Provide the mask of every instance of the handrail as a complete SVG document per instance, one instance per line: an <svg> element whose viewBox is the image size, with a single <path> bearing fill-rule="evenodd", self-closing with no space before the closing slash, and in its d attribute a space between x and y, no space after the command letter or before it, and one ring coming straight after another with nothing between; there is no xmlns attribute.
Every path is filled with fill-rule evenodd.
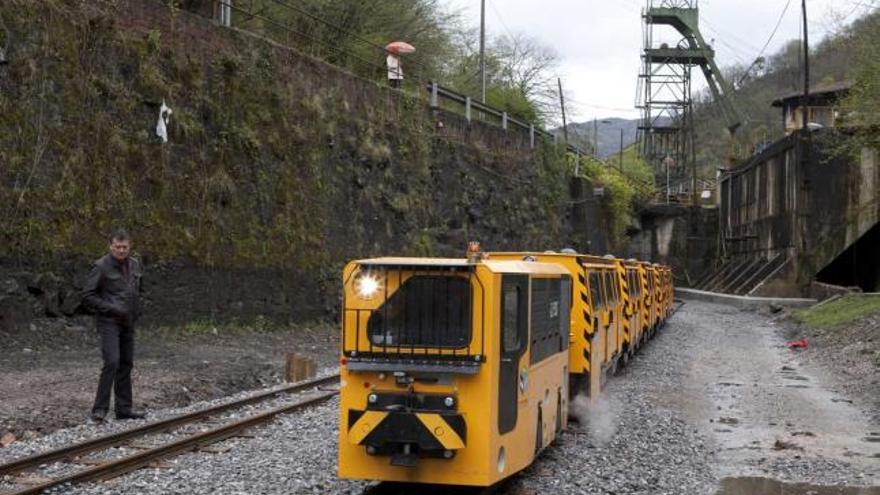
<svg viewBox="0 0 880 495"><path fill-rule="evenodd" d="M454 102L465 106L465 118L469 123L472 119L472 113L475 111L492 116L500 120L502 129L508 130L511 125L526 131L530 132L530 147L534 149L536 135L545 139L552 139L554 143L558 140L558 136L538 127L533 123L528 123L511 116L507 112L493 108L479 101L476 101L465 95L440 85L434 81L426 83L426 88L430 96L430 108L438 108L441 99ZM587 155L589 154L571 144L566 144L566 150L576 155Z"/></svg>

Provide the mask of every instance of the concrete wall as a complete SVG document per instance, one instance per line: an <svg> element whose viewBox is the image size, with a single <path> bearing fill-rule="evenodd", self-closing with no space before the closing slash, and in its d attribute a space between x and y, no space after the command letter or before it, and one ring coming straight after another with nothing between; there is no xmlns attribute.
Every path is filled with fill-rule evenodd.
<svg viewBox="0 0 880 495"><path fill-rule="evenodd" d="M12 131L0 133L0 312L0 321L13 321L24 310L31 317L75 312L83 274L107 248L106 234L119 224L128 227L146 267L147 317L151 322L166 323L204 319L252 319L260 315L276 320L304 321L329 315L337 310L340 270L347 260L378 255L462 256L468 240L479 240L486 249L557 249L568 243L568 168L558 147L529 148L528 134L465 120L461 115L429 109L427 99L358 78L339 68L183 10L172 10L160 0L102 0L68 3L9 0L0 3L0 18L11 36L9 63L0 68L0 128ZM153 133L163 99L174 109L167 143L161 143Z"/></svg>
<svg viewBox="0 0 880 495"><path fill-rule="evenodd" d="M781 253L792 258L790 269L783 271L784 280L772 285L778 288L787 287L791 290L805 290L818 272L828 265L847 248L868 232L880 219L880 171L875 150L864 150L858 159L834 152L835 144L841 137L835 130L824 130L807 134L796 133L782 139L720 179L722 250L724 258L753 257L770 258Z"/></svg>

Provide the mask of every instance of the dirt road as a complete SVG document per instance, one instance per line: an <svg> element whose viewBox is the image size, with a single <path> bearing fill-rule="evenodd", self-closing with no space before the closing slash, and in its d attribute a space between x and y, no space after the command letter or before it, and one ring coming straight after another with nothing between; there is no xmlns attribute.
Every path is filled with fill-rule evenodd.
<svg viewBox="0 0 880 495"><path fill-rule="evenodd" d="M880 495L880 427L869 415L878 386L869 383L858 396L846 395L845 376L827 362L808 358L822 351L817 347L805 352L784 347L789 329L771 315L689 300L621 374L610 379L600 402L586 411L584 424L572 426L554 447L544 452L539 461L511 483L510 492L519 495L539 495L552 486L556 494L744 494L755 495L836 494Z"/></svg>
<svg viewBox="0 0 880 495"><path fill-rule="evenodd" d="M787 348L781 327L768 316L705 303L687 302L670 325L679 336L692 340L689 370L679 404L694 424L716 443L716 471L719 476L770 475L774 477L803 481L834 482L854 479L869 485L880 483L880 427L872 422L867 407L873 399L869 397L850 397L844 393L834 369L823 369L802 358L798 349Z"/></svg>
<svg viewBox="0 0 880 495"><path fill-rule="evenodd" d="M286 353L295 352L313 357L320 367L335 366L337 361L337 331L330 323L305 327L261 329L247 326L213 328L209 325L176 328L138 329L135 346L134 391L136 406L150 410L187 405L195 401L218 398L241 391L277 384L282 380ZM0 341L3 345L0 361L0 435L10 430L19 439L33 438L59 428L84 424L92 403L101 363L98 337L90 317L71 319L47 318L11 333L0 331Z"/></svg>

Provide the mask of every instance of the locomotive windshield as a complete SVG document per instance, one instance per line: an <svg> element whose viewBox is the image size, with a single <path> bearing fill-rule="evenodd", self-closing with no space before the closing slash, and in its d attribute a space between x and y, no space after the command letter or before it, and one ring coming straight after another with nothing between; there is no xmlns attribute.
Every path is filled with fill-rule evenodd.
<svg viewBox="0 0 880 495"><path fill-rule="evenodd" d="M410 278L381 305L370 316L367 329L371 345L391 347L424 347L457 349L467 347L471 339L472 291L468 278L453 276L419 275Z"/></svg>

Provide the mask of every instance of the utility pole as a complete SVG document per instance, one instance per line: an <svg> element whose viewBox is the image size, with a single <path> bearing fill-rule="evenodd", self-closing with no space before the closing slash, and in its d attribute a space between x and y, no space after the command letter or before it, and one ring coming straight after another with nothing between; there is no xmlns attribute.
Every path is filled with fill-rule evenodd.
<svg viewBox="0 0 880 495"><path fill-rule="evenodd" d="M808 105L810 92L809 77L810 79L809 60L808 24L807 17L806 0L802 0L802 12L804 37L803 42L804 64L804 90L801 107L802 109L802 128L806 130L808 125Z"/></svg>
<svg viewBox="0 0 880 495"><path fill-rule="evenodd" d="M481 0L480 38L480 60L479 62L481 78L481 102L485 104L486 102L486 85L485 62L485 0Z"/></svg>
<svg viewBox="0 0 880 495"><path fill-rule="evenodd" d="M594 116L593 123L593 154L594 158L598 158L599 154L598 153L598 127L597 120Z"/></svg>
<svg viewBox="0 0 880 495"><path fill-rule="evenodd" d="M624 130L621 126L620 131L620 137L619 160L619 169L622 175L623 173L623 150L624 134Z"/></svg>
<svg viewBox="0 0 880 495"><path fill-rule="evenodd" d="M564 140L567 148L568 142L568 135L566 118L564 100L563 92L561 82L561 78L558 78L559 95L561 108L563 126L563 130Z"/></svg>

